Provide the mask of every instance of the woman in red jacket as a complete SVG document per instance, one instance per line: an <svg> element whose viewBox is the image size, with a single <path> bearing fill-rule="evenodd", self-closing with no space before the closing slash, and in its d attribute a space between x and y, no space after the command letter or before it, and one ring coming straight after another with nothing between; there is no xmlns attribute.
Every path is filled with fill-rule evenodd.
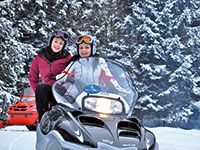
<svg viewBox="0 0 200 150"><path fill-rule="evenodd" d="M29 81L30 85L35 93L36 97L36 103L37 109L39 116L38 120L40 121L41 117L42 118L43 113L49 110L51 106L56 104L56 102L53 96L51 89L52 84L55 82L55 78L57 74L59 74L65 69L71 58L72 57L70 53L65 50L65 47L67 43L68 34L62 31L55 31L55 33L50 37L49 44L48 46L43 48L39 51L36 53L39 55L36 55L32 62L29 73ZM43 82L44 83L40 83L40 75Z"/></svg>

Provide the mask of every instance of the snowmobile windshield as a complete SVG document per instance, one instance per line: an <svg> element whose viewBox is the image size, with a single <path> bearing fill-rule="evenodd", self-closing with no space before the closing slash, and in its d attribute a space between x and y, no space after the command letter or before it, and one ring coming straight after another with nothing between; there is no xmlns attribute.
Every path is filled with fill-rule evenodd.
<svg viewBox="0 0 200 150"><path fill-rule="evenodd" d="M124 98L127 103L132 110L137 98L137 92L133 86L129 75L125 68L119 63L115 61L109 59L105 59L100 57L89 57L87 58L81 58L76 61L72 62L64 72L60 75L58 80L54 83L53 88L53 92L56 99L59 103L68 103L73 104L79 96L83 93L87 93L87 95L107 95L111 94L115 95L119 95Z"/></svg>
<svg viewBox="0 0 200 150"><path fill-rule="evenodd" d="M32 89L33 88L29 87L24 89L23 90L20 97L27 96L32 96L30 95L34 96L35 94Z"/></svg>
<svg viewBox="0 0 200 150"><path fill-rule="evenodd" d="M24 97L20 99L22 100L20 101L26 102L30 102L35 101L35 97Z"/></svg>

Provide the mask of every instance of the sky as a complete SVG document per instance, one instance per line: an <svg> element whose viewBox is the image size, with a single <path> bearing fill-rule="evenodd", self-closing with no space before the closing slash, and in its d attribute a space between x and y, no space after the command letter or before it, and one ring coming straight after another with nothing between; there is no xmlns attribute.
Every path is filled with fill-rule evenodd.
<svg viewBox="0 0 200 150"><path fill-rule="evenodd" d="M200 150L200 143L199 145L200 139L200 130L186 130L178 128L162 127L159 127L155 128L147 128L150 130L155 134L157 142L158 142L159 146L159 150ZM35 150L36 138L36 132L34 131L28 131L26 127L24 126L12 126L1 129L0 130L0 150Z"/></svg>

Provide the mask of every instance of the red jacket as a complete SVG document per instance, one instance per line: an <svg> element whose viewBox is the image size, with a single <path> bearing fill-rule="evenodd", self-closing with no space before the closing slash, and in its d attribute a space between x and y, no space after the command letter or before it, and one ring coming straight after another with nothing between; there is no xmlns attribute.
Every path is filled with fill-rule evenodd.
<svg viewBox="0 0 200 150"><path fill-rule="evenodd" d="M66 67L70 60L72 56L68 53L69 54L64 56L66 57L61 57L56 59L56 60L51 61L46 58L44 54L45 53L39 53L33 60L30 68L29 75L29 81L31 88L32 88L34 92L37 86L40 82L40 78L39 75L40 75L44 83L45 83L51 86L55 81L55 79L56 75L61 73Z"/></svg>

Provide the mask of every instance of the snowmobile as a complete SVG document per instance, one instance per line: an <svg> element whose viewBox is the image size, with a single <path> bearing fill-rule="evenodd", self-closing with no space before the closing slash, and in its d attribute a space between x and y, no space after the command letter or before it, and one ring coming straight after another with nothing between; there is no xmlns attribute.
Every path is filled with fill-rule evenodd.
<svg viewBox="0 0 200 150"><path fill-rule="evenodd" d="M132 85L131 78L121 63L111 60L98 57L90 57L88 58L81 58L67 66L69 67L57 78L57 80L52 87L53 94L58 103L51 108L50 111L45 112L40 122L37 127L37 131L36 150L64 150L71 149L75 150L79 149L83 150L94 149L111 149L118 150L116 149L131 150L158 150L158 145L154 134L143 126L140 120L133 116L132 114L138 95L136 90ZM115 80L121 88L111 85L111 80ZM124 91L120 91L120 89L127 89ZM84 70L85 66L89 69Z"/></svg>
<svg viewBox="0 0 200 150"><path fill-rule="evenodd" d="M29 87L24 89L20 98L17 102L12 105L8 107L8 111L6 113L6 119L2 120L0 120L0 128L2 128L13 125L26 125L27 128L31 131L35 131L36 129L36 125L38 117L38 112L37 114L35 99L35 95L31 88L32 87Z"/></svg>

